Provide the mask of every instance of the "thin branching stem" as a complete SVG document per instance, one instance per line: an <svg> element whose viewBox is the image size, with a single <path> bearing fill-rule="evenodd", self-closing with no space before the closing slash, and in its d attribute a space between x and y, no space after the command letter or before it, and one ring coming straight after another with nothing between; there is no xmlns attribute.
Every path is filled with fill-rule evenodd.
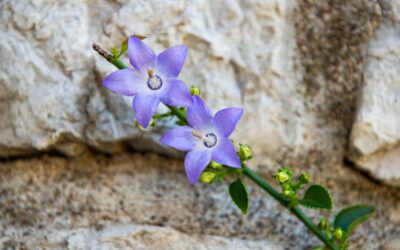
<svg viewBox="0 0 400 250"><path fill-rule="evenodd" d="M253 171L247 167L243 167L243 174L245 175L255 183L269 194L283 206L293 213L301 222L323 242L329 249L334 250L340 249L327 237L325 233L320 230L311 220L307 215L305 215L299 207L294 207L290 206L290 201L287 199ZM128 66L122 62L119 58L116 58L96 44L93 44L93 49L100 55L119 69L129 68ZM171 112L183 123L187 124L187 119L186 112L178 108L167 105Z"/></svg>

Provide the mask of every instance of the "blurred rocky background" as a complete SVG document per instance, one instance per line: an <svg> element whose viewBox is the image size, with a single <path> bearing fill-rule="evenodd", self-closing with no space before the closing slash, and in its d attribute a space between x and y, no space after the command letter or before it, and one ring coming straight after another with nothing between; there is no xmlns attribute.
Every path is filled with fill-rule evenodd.
<svg viewBox="0 0 400 250"><path fill-rule="evenodd" d="M251 197L250 212L243 217L229 199L226 185L191 185L187 182L179 154L158 144L159 136L169 127L168 123L147 133L140 132L134 126L130 100L114 94L102 87L102 77L116 69L90 49L93 41L108 49L119 45L128 35L137 34L148 36L146 40L157 52L177 44L186 44L190 50L181 77L187 84L201 87L204 97L214 110L228 106L244 106L245 113L234 135L236 141L252 145L255 155L251 166L267 179L279 166L290 165L298 172L307 170L316 181L325 184L331 189L336 206L335 212L341 207L359 202L377 206L376 216L356 231L350 249L400 249L400 48L400 0L223 0L183 1L73 0L63 1L41 0L2 0L0 5L0 245L6 249L260 249L309 249L319 243L298 221L255 186L250 186Z"/></svg>

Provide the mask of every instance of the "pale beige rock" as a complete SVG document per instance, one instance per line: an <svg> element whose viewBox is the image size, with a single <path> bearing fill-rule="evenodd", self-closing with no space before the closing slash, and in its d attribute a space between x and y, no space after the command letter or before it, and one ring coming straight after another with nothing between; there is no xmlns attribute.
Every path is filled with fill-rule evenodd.
<svg viewBox="0 0 400 250"><path fill-rule="evenodd" d="M107 49L117 45L129 35L137 33L149 36L146 40L158 53L171 45L186 44L189 48L189 55L181 76L188 85L197 85L203 90L203 96L214 110L228 106L244 106L245 114L234 135L237 141L250 144L256 156L251 165L268 179L277 166L292 165L296 172L308 171L316 182L326 184L332 191L337 209L358 202L377 206L377 215L356 231L351 240L353 249L379 249L399 235L398 208L399 190L379 185L341 165L346 152L351 127L351 158L375 177L391 183L397 182L398 140L398 65L398 2L393 0L321 1L258 0L240 1L161 1L95 0L91 1L3 0L0 5L0 157L39 154L49 151L61 152L65 157L44 157L0 162L0 244L4 247L23 248L30 244L53 249L68 248L85 248L88 242L103 248L124 248L130 244L157 248L165 241L176 247L188 248L176 239L183 238L200 248L218 247L260 249L310 249L320 243L304 227L259 189L250 184L251 202L249 214L243 217L228 198L226 185L189 185L183 171L183 163L153 155L126 155L109 157L101 154L89 154L89 148L114 154L129 150L177 153L158 145L158 136L174 122L168 121L150 133L139 133L134 125L130 98L123 98L101 87L102 78L116 69L92 51L91 44L97 42ZM356 98L361 95L354 127Z"/></svg>
<svg viewBox="0 0 400 250"><path fill-rule="evenodd" d="M400 185L400 82L400 15L399 11L400 7L400 3L396 1L381 1L381 5L383 9L384 19L381 25L368 45L367 54L364 69L364 85L356 119L352 129L350 144L353 152L351 157L359 167L369 172L372 176L392 185Z"/></svg>
<svg viewBox="0 0 400 250"><path fill-rule="evenodd" d="M313 235L286 210L259 188L255 186L245 178L250 196L250 204L248 214L243 216L229 198L227 183L209 185L201 184L191 185L186 179L182 160L173 160L150 154L127 154L111 157L86 153L78 157L68 158L49 156L4 162L0 163L0 248L13 247L17 249L32 246L53 249L79 249L92 244L106 249L110 247L125 249L127 244L142 244L149 248L167 244L176 247L211 248L212 246L230 249L235 246L245 249L311 249L321 243ZM345 206L353 204L369 204L375 206L377 211L375 216L360 226L351 237L351 249L379 249L391 240L398 236L400 225L398 218L400 194L397 189L378 185L364 178L352 169L337 165L325 170L323 176L318 166L309 169L311 177L315 182L327 185L333 196L335 213ZM310 213L317 222L320 216L315 213ZM274 183L271 177L265 176L269 182ZM182 243L177 239L186 239Z"/></svg>
<svg viewBox="0 0 400 250"><path fill-rule="evenodd" d="M281 161L296 162L313 152L330 152L324 160L340 159L342 150L333 150L333 146L343 142L343 138L336 138L335 129L328 126L320 129L318 114L308 107L304 84L300 84L303 74L297 49L294 13L297 5L295 1L265 0L244 1L191 1L122 1L114 2L101 0L89 2L74 0L62 4L52 1L36 0L24 5L20 1L6 0L1 6L1 19L0 30L5 38L0 41L1 66L0 86L1 90L0 108L5 118L0 120L0 155L5 156L57 149L68 154L81 152L71 148L66 151L57 144L85 144L107 152L121 152L126 144L138 150L165 151L157 142L160 129L151 134L139 134L133 123L133 115L130 98L122 98L101 87L102 78L116 69L93 52L90 47L92 42L97 42L108 49L118 44L129 35L139 33L150 37L146 40L158 52L170 46L183 43L189 47L189 55L181 77L188 85L197 85L202 89L204 98L214 110L228 106L243 106L246 112L234 135L238 141L252 145L255 152L254 166L260 163L271 168L280 165Z"/></svg>
<svg viewBox="0 0 400 250"><path fill-rule="evenodd" d="M113 249L158 250L162 249L169 250L188 250L186 249L201 250L205 249L216 250L228 249L237 250L277 250L282 248L273 245L266 241L254 241L220 237L204 235L205 236L188 235L167 227L162 228L153 226L120 225L105 228L101 231L79 230L69 232L69 236L67 240L67 249Z"/></svg>

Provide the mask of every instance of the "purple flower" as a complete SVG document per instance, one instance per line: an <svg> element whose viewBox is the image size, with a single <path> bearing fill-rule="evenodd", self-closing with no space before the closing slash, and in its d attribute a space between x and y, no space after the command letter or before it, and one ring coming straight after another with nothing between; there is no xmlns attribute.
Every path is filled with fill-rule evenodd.
<svg viewBox="0 0 400 250"><path fill-rule="evenodd" d="M134 69L130 68L126 68L112 73L105 78L103 82L104 86L119 94L126 96L135 96L132 105L135 112L136 119L142 127L147 127L158 106L160 101L165 104L173 106L184 107L191 105L192 99L188 89L183 82L177 79L185 60L187 53L187 47L183 45L172 47L164 51L157 56L155 54L150 47L149 47L138 38L131 36L128 41L128 53L130 62Z"/></svg>
<svg viewBox="0 0 400 250"><path fill-rule="evenodd" d="M193 96L193 104L187 108L187 117L189 126L182 126L174 129L164 134L160 141L165 144L182 151L188 151L185 160L185 167L188 179L193 185L198 179L202 172L212 160L224 165L236 168L241 168L241 163L232 143L228 138L234 130L237 123L240 119L243 113L243 108L228 108L220 110L213 116L208 107L206 106L201 98L197 96Z"/></svg>

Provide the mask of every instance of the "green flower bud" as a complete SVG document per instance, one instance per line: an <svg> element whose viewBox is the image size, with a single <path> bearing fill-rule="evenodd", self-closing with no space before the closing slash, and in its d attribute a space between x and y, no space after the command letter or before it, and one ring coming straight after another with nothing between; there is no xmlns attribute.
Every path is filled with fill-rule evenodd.
<svg viewBox="0 0 400 250"><path fill-rule="evenodd" d="M191 86L190 88L190 92L192 95L196 95L199 96L201 94L200 89L194 86Z"/></svg>
<svg viewBox="0 0 400 250"><path fill-rule="evenodd" d="M333 233L333 237L338 240L340 240L342 238L343 234L343 233L342 229L338 227L338 229L337 227Z"/></svg>
<svg viewBox="0 0 400 250"><path fill-rule="evenodd" d="M283 190L292 190L292 188L291 184L286 182L287 183L282 183L281 186Z"/></svg>
<svg viewBox="0 0 400 250"><path fill-rule="evenodd" d="M328 227L328 223L327 219L323 218L324 219L320 219L322 220L320 221L318 226L323 230L326 230Z"/></svg>
<svg viewBox="0 0 400 250"><path fill-rule="evenodd" d="M290 179L293 175L292 169L291 169L288 167L283 167L279 169L278 172L282 172L286 173L289 177Z"/></svg>
<svg viewBox="0 0 400 250"><path fill-rule="evenodd" d="M210 167L214 169L221 169L224 167L222 165L214 161L211 161L209 164Z"/></svg>
<svg viewBox="0 0 400 250"><path fill-rule="evenodd" d="M204 171L200 177L200 181L204 183L208 183L212 182L216 175L215 174L215 173L207 171L205 171L205 173Z"/></svg>
<svg viewBox="0 0 400 250"><path fill-rule="evenodd" d="M280 183L284 183L288 181L289 179L289 177L287 173L283 172L278 172L276 175L276 177Z"/></svg>
<svg viewBox="0 0 400 250"><path fill-rule="evenodd" d="M296 198L297 195L294 191L290 190L284 190L283 193L286 197L291 198L291 199Z"/></svg>
<svg viewBox="0 0 400 250"><path fill-rule="evenodd" d="M310 176L308 174L304 173L300 175L299 180L300 182L304 184L308 184L310 181Z"/></svg>
<svg viewBox="0 0 400 250"><path fill-rule="evenodd" d="M245 144L240 144L240 148L238 154L241 160L243 161L251 159L253 156L252 152L251 147Z"/></svg>

